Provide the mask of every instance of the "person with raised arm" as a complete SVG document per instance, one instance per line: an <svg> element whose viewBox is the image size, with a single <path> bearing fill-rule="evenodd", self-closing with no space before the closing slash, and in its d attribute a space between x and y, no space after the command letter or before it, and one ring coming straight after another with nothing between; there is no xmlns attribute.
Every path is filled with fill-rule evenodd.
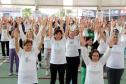
<svg viewBox="0 0 126 84"><path fill-rule="evenodd" d="M109 57L114 43L114 39L112 36L108 44L108 46L103 56L101 58L99 51L95 49L91 50L90 54L88 50L85 46L86 44L86 38L85 41L83 42L82 51L82 56L84 61L86 65L86 75L85 84L104 84L103 73L103 67L105 63Z"/></svg>
<svg viewBox="0 0 126 84"><path fill-rule="evenodd" d="M66 62L65 49L66 41L65 34L63 28L63 23L61 18L60 23L60 25L57 29L57 26L54 30L54 34L52 36L52 17L50 17L49 28L49 36L51 39L51 52L50 65L50 69L51 77L50 84L55 84L57 76L57 72L58 74L59 80L59 84L64 84L64 78L66 66Z"/></svg>
<svg viewBox="0 0 126 84"><path fill-rule="evenodd" d="M120 34L118 29L115 29L113 30L111 35L113 36L114 40L114 44L112 50L108 59L106 63L107 70L108 84L120 84L121 78L124 72L124 50L126 46L126 41L125 40L121 41L120 38L119 40Z"/></svg>
<svg viewBox="0 0 126 84"><path fill-rule="evenodd" d="M34 47L33 45L33 41L29 39L26 39L23 43L23 49L19 47L19 33L16 29L14 32L15 44L15 48L17 53L19 57L19 61L20 59L19 64L18 79L18 84L36 84L38 83L37 74L37 70L36 66L37 56L40 51L42 43L44 38L44 34L45 30L43 29L41 33L40 43L39 43L37 47Z"/></svg>

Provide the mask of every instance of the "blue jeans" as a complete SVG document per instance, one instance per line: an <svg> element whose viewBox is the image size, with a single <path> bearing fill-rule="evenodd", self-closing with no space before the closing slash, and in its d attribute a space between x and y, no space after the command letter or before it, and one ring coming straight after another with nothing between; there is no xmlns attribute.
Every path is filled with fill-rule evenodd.
<svg viewBox="0 0 126 84"><path fill-rule="evenodd" d="M10 73L13 73L13 67L14 61L15 59L16 67L16 71L18 74L19 61L19 59L15 49L9 49L9 54L10 66Z"/></svg>

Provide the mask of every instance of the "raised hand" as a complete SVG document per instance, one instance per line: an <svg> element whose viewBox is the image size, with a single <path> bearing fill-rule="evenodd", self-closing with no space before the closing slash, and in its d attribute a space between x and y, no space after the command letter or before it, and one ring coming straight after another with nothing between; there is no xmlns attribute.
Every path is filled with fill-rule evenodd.
<svg viewBox="0 0 126 84"><path fill-rule="evenodd" d="M113 47L114 43L115 45L115 40L114 40L116 36L118 39L117 35L113 34L110 38L108 42L109 47Z"/></svg>
<svg viewBox="0 0 126 84"><path fill-rule="evenodd" d="M60 22L61 28L63 25L63 20L64 19L60 18Z"/></svg>
<svg viewBox="0 0 126 84"><path fill-rule="evenodd" d="M45 27L42 29L41 36L44 37L46 33L46 29Z"/></svg>
<svg viewBox="0 0 126 84"><path fill-rule="evenodd" d="M17 38L15 39L19 38L19 32L16 28L14 31L14 38Z"/></svg>
<svg viewBox="0 0 126 84"><path fill-rule="evenodd" d="M82 41L81 44L83 46L87 45L86 38L87 37L82 37L84 38L80 41Z"/></svg>

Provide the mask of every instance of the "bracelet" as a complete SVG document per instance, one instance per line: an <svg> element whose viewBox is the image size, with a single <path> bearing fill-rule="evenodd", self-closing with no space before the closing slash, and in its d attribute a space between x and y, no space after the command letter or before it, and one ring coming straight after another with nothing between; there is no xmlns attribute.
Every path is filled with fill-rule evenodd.
<svg viewBox="0 0 126 84"><path fill-rule="evenodd" d="M112 46L109 46L109 48L112 48Z"/></svg>

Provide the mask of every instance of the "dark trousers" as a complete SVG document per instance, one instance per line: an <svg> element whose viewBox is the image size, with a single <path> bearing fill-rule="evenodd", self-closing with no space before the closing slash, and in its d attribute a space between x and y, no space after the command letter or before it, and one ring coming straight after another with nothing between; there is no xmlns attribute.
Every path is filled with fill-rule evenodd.
<svg viewBox="0 0 126 84"><path fill-rule="evenodd" d="M77 84L78 73L78 69L80 62L80 57L78 56L74 57L66 57L67 61L66 74L66 84L70 84L70 83L72 79L72 84Z"/></svg>
<svg viewBox="0 0 126 84"><path fill-rule="evenodd" d="M78 49L79 55L80 57L81 55L81 49Z"/></svg>
<svg viewBox="0 0 126 84"><path fill-rule="evenodd" d="M9 56L9 41L1 41L2 53L3 56L7 56L5 55ZM7 53L5 53L5 45L6 47Z"/></svg>
<svg viewBox="0 0 126 84"><path fill-rule="evenodd" d="M14 61L15 59L16 69L17 74L18 72L19 60L18 56L15 49L10 49L9 54L10 66L10 73L13 73L13 67Z"/></svg>
<svg viewBox="0 0 126 84"><path fill-rule="evenodd" d="M120 84L121 76L123 75L124 69L115 69L107 67L107 74L108 80L108 84Z"/></svg>
<svg viewBox="0 0 126 84"><path fill-rule="evenodd" d="M21 38L19 41L20 48L21 47L23 50L23 42Z"/></svg>
<svg viewBox="0 0 126 84"><path fill-rule="evenodd" d="M59 80L59 84L64 84L64 77L66 66L66 64L50 64L50 65L51 79L50 84L55 84L57 76L57 72L58 74Z"/></svg>
<svg viewBox="0 0 126 84"><path fill-rule="evenodd" d="M41 50L38 55L38 61L41 62Z"/></svg>

